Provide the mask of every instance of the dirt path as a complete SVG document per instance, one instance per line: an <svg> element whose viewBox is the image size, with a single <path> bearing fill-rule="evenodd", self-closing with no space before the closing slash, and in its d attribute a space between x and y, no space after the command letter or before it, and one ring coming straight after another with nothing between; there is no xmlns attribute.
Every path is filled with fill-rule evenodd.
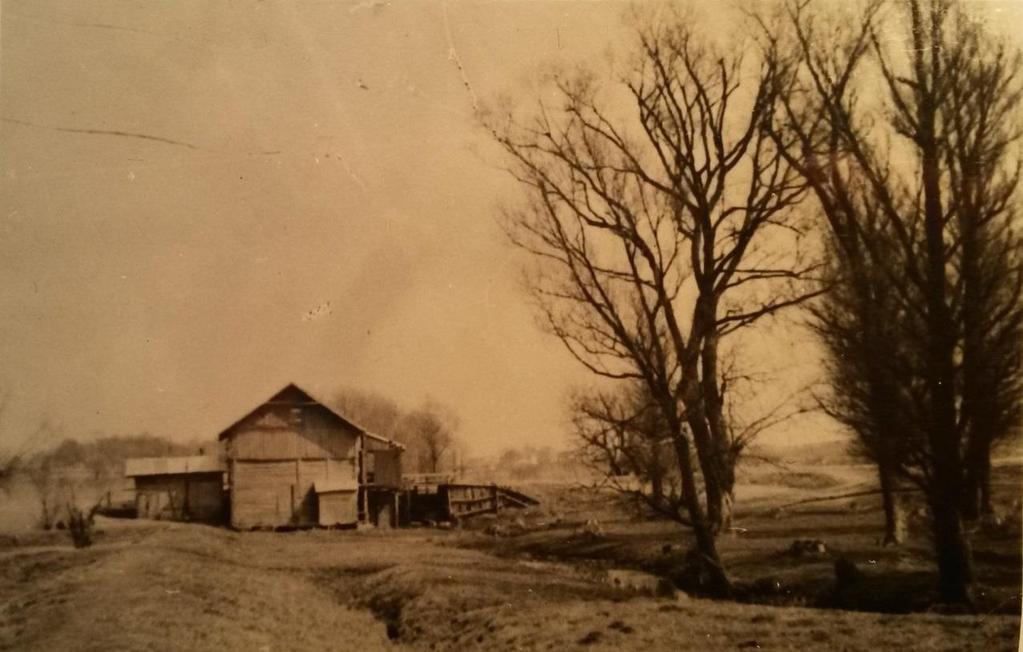
<svg viewBox="0 0 1023 652"><path fill-rule="evenodd" d="M339 649L362 650L393 649L383 624L366 611L354 610L339 604L328 592L292 572L252 569L208 553L211 546L231 545L221 536L202 536L181 547L172 532L152 534L137 544L102 544L85 551L53 551L51 547L28 550L2 561L10 570L12 561L28 574L13 573L10 597L0 616L0 648L26 650L320 650Z"/></svg>

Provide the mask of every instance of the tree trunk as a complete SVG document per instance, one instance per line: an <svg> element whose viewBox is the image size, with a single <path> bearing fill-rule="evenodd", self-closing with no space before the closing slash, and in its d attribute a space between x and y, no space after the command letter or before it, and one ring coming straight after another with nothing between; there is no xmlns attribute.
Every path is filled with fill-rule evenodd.
<svg viewBox="0 0 1023 652"><path fill-rule="evenodd" d="M686 421L692 432L706 496L706 516L711 531L715 534L731 526L734 479L734 473L727 429L723 415L723 402L718 386L717 354L718 340L716 329L716 300L711 296L703 295L698 298L693 317L692 344L698 343L697 347L690 348L682 362L682 386L681 397L685 407Z"/></svg>
<svg viewBox="0 0 1023 652"><path fill-rule="evenodd" d="M651 486L651 498L656 505L665 505L663 485L663 475L657 467L656 460L654 456L654 461L648 470Z"/></svg>
<svg viewBox="0 0 1023 652"><path fill-rule="evenodd" d="M933 464L933 473L928 493L931 503L935 544L940 576L940 597L946 603L971 603L970 590L972 579L971 556L961 521L963 469L955 387L957 378L955 360L956 332L947 298L945 222L941 193L940 151L937 136L937 119L938 103L935 86L940 82L927 73L938 71L928 67L927 56L932 61L940 55L940 43L934 39L932 28L938 21L933 13L929 26L915 2L911 6L915 44L914 58L917 101L917 131L915 139L919 147L923 196L923 229L925 241L925 274L927 345L926 380L929 408L928 440ZM923 48L929 33L933 39ZM932 7L932 12L942 11L937 7Z"/></svg>
<svg viewBox="0 0 1023 652"><path fill-rule="evenodd" d="M990 441L975 430L971 435L967 445L966 460L967 464L963 502L963 519L971 521L994 512L991 502L990 479Z"/></svg>
<svg viewBox="0 0 1023 652"><path fill-rule="evenodd" d="M734 497L734 462L729 434L723 412L723 398L719 387L718 358L718 348L719 338L712 320L704 337L701 355L701 389L706 420L710 432L711 458L712 474L704 479L708 486L713 485L713 503L709 502L712 490L708 489L708 516L715 531L726 531L731 528ZM707 310L711 313L710 320L715 319L716 306L710 305Z"/></svg>
<svg viewBox="0 0 1023 652"><path fill-rule="evenodd" d="M983 459L979 481L980 505L980 511L982 516L987 516L994 513L991 492L991 484L990 480L991 474L991 465L990 452Z"/></svg>
<svg viewBox="0 0 1023 652"><path fill-rule="evenodd" d="M686 404L687 423L693 435L702 476L706 501L706 518L708 526L713 533L720 532L727 513L729 521L731 516L731 495L725 488L721 478L723 474L721 462L716 455L712 432L708 426L701 399Z"/></svg>
<svg viewBox="0 0 1023 652"><path fill-rule="evenodd" d="M722 491L721 495L720 516L718 527L718 532L728 532L733 528L734 505L734 485L733 487Z"/></svg>
<svg viewBox="0 0 1023 652"><path fill-rule="evenodd" d="M879 460L878 467L883 506L885 517L885 529L883 545L897 545L903 543L906 535L905 516L903 507L897 493L897 481L895 470L890 462L885 460Z"/></svg>
<svg viewBox="0 0 1023 652"><path fill-rule="evenodd" d="M721 474L713 434L708 424L706 399L699 377L698 358L690 358L683 367L681 396L685 409L685 420L692 434L703 482L703 487L706 498L706 512L705 517L712 532L717 533L720 529L724 508L724 493L719 479Z"/></svg>
<svg viewBox="0 0 1023 652"><path fill-rule="evenodd" d="M952 509L943 509L941 505L936 505L931 502L932 524L939 574L939 596L942 603L972 605L972 598L970 588L973 578L971 554L969 544L957 511ZM947 496L944 498L954 500L955 496Z"/></svg>
<svg viewBox="0 0 1023 652"><path fill-rule="evenodd" d="M708 579L708 591L714 596L725 597L731 594L731 584L716 548L716 535L700 503L695 477L695 473L688 441L681 434L681 423L675 429L674 443L680 469L684 501L696 540L696 550Z"/></svg>
<svg viewBox="0 0 1023 652"><path fill-rule="evenodd" d="M962 419L966 427L965 477L962 508L965 521L976 521L984 512L981 486L990 462L990 438L994 429L991 416L994 407L991 402L992 396L998 389L991 384L992 369L984 368L984 333L985 307L981 301L977 212L972 201L972 193L967 190L961 200L965 205L959 210L962 245L961 275L963 284L962 311L963 340L962 381Z"/></svg>

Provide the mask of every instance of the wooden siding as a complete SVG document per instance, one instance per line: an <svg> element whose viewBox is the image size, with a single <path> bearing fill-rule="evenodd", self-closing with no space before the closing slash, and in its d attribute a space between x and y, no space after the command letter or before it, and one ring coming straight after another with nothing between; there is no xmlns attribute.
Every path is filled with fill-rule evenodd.
<svg viewBox="0 0 1023 652"><path fill-rule="evenodd" d="M337 491L319 494L319 524L322 526L351 525L356 523L358 519L358 511L357 490Z"/></svg>
<svg viewBox="0 0 1023 652"><path fill-rule="evenodd" d="M367 452L367 466L373 470L373 479L372 484L380 486L395 487L401 486L401 451L393 448L388 450L379 450Z"/></svg>
<svg viewBox="0 0 1023 652"><path fill-rule="evenodd" d="M227 448L229 458L237 460L266 460L344 458L355 457L360 432L343 422L321 406L292 407L275 405L267 405L233 428Z"/></svg>
<svg viewBox="0 0 1023 652"><path fill-rule="evenodd" d="M261 527L304 526L319 524L318 503L314 488L317 483L335 482L342 479L357 483L357 466L354 459L296 460L279 461L257 461L233 460L231 468L231 502L232 526L242 529Z"/></svg>
<svg viewBox="0 0 1023 652"><path fill-rule="evenodd" d="M225 498L223 488L223 478L221 473L204 473L180 475L140 476L135 478L135 500L138 517L161 520L196 521L215 523L223 521Z"/></svg>
<svg viewBox="0 0 1023 652"><path fill-rule="evenodd" d="M357 490L366 483L366 470L362 463L379 465L380 476L374 476L374 482L396 488L400 483L400 449L368 436L341 416L333 412L294 385L290 385L220 434L220 439L225 440L229 476L232 526L241 529L269 527L349 524L367 516L366 492ZM375 458L364 451L364 445L379 450Z"/></svg>

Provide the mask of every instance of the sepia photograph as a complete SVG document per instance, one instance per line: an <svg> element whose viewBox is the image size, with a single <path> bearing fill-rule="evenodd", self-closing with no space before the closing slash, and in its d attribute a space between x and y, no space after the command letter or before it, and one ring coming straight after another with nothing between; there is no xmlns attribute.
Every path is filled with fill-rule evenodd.
<svg viewBox="0 0 1023 652"><path fill-rule="evenodd" d="M0 651L663 651L785 650L1020 651L1023 563L1023 0L0 0Z"/></svg>

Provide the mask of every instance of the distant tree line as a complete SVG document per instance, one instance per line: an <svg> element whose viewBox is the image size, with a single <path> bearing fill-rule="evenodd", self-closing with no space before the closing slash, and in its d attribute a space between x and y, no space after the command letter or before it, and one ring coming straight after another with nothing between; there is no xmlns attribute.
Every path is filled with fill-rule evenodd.
<svg viewBox="0 0 1023 652"><path fill-rule="evenodd" d="M58 441L54 446L21 456L8 481L13 482L19 477L26 479L37 494L40 510L38 524L44 529L49 529L67 517L70 510L78 508L77 501L95 503L107 492L120 490L124 485L125 460L132 458L196 454L196 447L179 444L149 434L104 436L85 442L61 437L58 431L44 424L36 434L41 441Z"/></svg>
<svg viewBox="0 0 1023 652"><path fill-rule="evenodd" d="M449 473L458 471L464 451L457 434L460 420L451 408L436 401L428 400L411 410L402 409L397 403L377 393L353 389L346 389L336 394L333 404L342 415L353 420L355 424L377 434L401 443L406 449L402 457L403 473Z"/></svg>

